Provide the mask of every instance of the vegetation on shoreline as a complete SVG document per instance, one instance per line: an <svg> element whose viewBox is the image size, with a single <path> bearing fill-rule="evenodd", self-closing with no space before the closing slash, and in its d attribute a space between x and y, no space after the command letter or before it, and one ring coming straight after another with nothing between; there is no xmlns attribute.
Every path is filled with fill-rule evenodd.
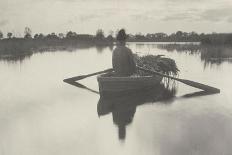
<svg viewBox="0 0 232 155"><path fill-rule="evenodd" d="M166 50L170 52L176 51L177 52L184 52L190 54L199 54L201 59L205 64L205 66L209 65L210 64L214 64L219 65L223 62L232 62L232 46L224 45L218 45L216 46L212 45L208 45L190 44L159 44L161 45L157 45L157 48Z"/></svg>
<svg viewBox="0 0 232 155"><path fill-rule="evenodd" d="M27 52L28 53L33 51L58 50L65 50L69 49L70 50L83 47L84 48L95 46L112 46L116 40L113 36L113 31L110 32L108 36L105 36L104 31L100 29L96 31L96 35L82 34L78 34L75 32L70 31L65 34L61 33L53 33L46 35L39 33L32 36L32 32L30 28L26 27L24 31L24 38L16 38L12 32L8 32L5 38L3 34L0 29L0 54L19 54ZM169 35L165 33L150 33L145 35L140 33L134 35L130 34L128 36L128 42L200 42L205 45L232 45L232 33L218 33L206 34L202 33L200 34L193 32L188 33L186 32L178 31Z"/></svg>
<svg viewBox="0 0 232 155"><path fill-rule="evenodd" d="M53 33L47 35L39 34L35 34L33 38L31 32L30 28L25 28L24 37L25 38L19 38L13 37L13 33L8 33L6 38L2 39L3 35L0 31L0 55L20 55L26 53L36 52L38 51L42 51L69 50L73 51L71 50L78 48L87 48L95 46L101 47L112 46L113 44L113 39L112 35L110 35L106 37L104 36L104 32L102 30L98 30L95 35L82 34L78 34L75 32L70 31L65 35L61 33L57 34Z"/></svg>
<svg viewBox="0 0 232 155"><path fill-rule="evenodd" d="M216 34L218 33L214 33L212 34L208 34L204 36L201 38L201 42L202 44L213 45L231 45L232 47L232 33L222 33Z"/></svg>
<svg viewBox="0 0 232 155"><path fill-rule="evenodd" d="M39 33L32 36L32 32L30 28L26 27L24 31L24 38L16 38L13 33L9 32L4 36L0 29L0 59L9 60L20 60L26 57L31 55L36 52L65 50L66 51L72 51L76 49L95 47L97 47L99 53L103 48L108 47L112 50L116 40L113 35L113 32L111 32L106 36L103 30L99 29L95 35L83 34L78 34L75 32L70 31L65 34L61 33L53 33L46 35ZM169 51L175 50L180 51L186 50L194 53L200 50L203 51L202 57L208 61L213 61L212 57L215 58L222 58L231 57L231 51L227 50L226 51L218 49L216 46L232 46L232 33L224 34L220 33L204 34L198 34L194 32L187 33L187 32L178 31L169 35L164 33L158 33L148 34L144 35L140 33L135 35L129 34L127 41L130 42L201 42L201 45L197 44L189 45L178 45L174 44L162 45L157 45L158 48L163 48ZM216 47L212 50L211 46L215 46ZM211 50L207 50L209 46Z"/></svg>
<svg viewBox="0 0 232 155"><path fill-rule="evenodd" d="M189 32L191 33L186 32L178 31L175 33L173 33L169 35L165 33L158 33L150 34L142 35L144 34L129 35L128 41L135 42L200 42L201 44L214 45L231 45L232 47L232 33L217 33L205 34L203 33L199 34L195 32Z"/></svg>

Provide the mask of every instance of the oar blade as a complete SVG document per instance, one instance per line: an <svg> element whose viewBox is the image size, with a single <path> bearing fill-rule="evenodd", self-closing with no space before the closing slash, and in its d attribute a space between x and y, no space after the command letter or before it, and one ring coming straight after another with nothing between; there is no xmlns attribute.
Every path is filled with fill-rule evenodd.
<svg viewBox="0 0 232 155"><path fill-rule="evenodd" d="M190 86L201 89L202 90L212 93L220 93L220 89L213 87L200 83L193 81L189 80L181 79L167 75L163 74L159 72L154 71L146 69L142 67L137 66L137 68L144 71L149 73L158 75L169 78L175 80L176 80Z"/></svg>
<svg viewBox="0 0 232 155"><path fill-rule="evenodd" d="M70 78L68 78L63 80L64 82L71 81L77 81L85 78L89 76L83 75L79 76L77 76Z"/></svg>
<svg viewBox="0 0 232 155"><path fill-rule="evenodd" d="M204 84L189 80L181 79L177 80L179 81L190 86L201 89L208 92L216 93L220 93L220 89L210 86Z"/></svg>

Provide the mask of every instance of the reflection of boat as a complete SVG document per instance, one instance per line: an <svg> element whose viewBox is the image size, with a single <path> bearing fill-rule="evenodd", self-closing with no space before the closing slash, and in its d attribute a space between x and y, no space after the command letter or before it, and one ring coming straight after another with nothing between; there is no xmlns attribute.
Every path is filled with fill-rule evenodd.
<svg viewBox="0 0 232 155"><path fill-rule="evenodd" d="M119 77L113 76L110 74L104 74L97 77L99 88L100 93L107 92L117 92L134 91L144 89L152 88L153 87L160 83L162 79L162 77L157 75L158 76L137 76L123 77Z"/></svg>
<svg viewBox="0 0 232 155"><path fill-rule="evenodd" d="M172 98L175 94L175 89L170 90L166 88L163 84L157 84L156 87L145 91L143 90L122 94L124 93L114 93L102 96L102 94L98 103L97 110L99 116L102 116L107 114L112 113L114 125L115 123L118 127L118 135L121 140L125 139L126 135L126 126L132 122L136 111L136 107L143 104L148 103L153 103L159 101L166 100Z"/></svg>

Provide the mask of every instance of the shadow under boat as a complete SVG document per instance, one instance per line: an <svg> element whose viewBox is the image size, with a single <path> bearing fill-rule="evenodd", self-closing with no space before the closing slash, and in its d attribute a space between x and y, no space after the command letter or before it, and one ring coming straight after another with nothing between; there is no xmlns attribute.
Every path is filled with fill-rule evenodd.
<svg viewBox="0 0 232 155"><path fill-rule="evenodd" d="M148 103L152 103L160 101L167 101L163 103L171 103L170 99L174 97L176 93L176 89L168 89L162 84L160 84L155 87L148 90L144 90L132 92L126 92L114 94L101 95L97 106L97 111L99 116L107 115L108 114L112 113L113 119L114 124L118 126L118 138L123 141L126 137L126 126L130 124L133 120L136 110L137 106L142 105Z"/></svg>

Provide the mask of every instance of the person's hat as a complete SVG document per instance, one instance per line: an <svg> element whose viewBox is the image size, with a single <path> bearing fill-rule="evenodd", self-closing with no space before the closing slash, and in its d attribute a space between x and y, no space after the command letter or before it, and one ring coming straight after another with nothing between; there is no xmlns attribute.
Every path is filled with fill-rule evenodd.
<svg viewBox="0 0 232 155"><path fill-rule="evenodd" d="M121 41L125 41L127 38L127 36L124 29L122 29L118 32L117 37L116 39L121 42Z"/></svg>

